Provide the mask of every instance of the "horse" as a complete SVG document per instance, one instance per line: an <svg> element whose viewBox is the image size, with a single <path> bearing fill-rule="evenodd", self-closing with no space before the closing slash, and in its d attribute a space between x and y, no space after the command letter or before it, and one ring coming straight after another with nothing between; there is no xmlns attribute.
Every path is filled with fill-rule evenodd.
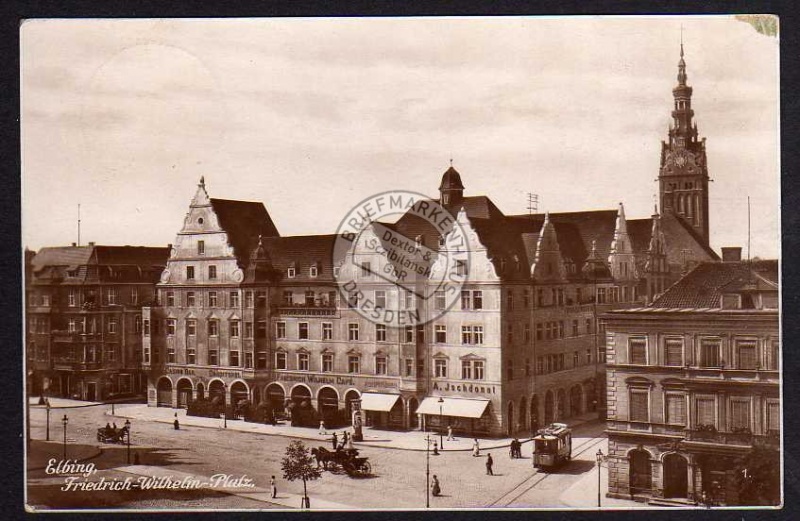
<svg viewBox="0 0 800 521"><path fill-rule="evenodd" d="M336 462L336 453L329 451L320 445L320 447L311 449L311 454L316 458L318 468L321 464L326 471L328 468L328 462Z"/></svg>

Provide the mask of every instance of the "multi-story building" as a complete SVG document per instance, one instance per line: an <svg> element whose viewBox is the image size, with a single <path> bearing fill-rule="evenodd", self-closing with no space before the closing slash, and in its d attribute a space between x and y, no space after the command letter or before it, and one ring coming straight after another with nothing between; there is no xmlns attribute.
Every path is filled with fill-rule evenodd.
<svg viewBox="0 0 800 521"><path fill-rule="evenodd" d="M36 253L26 251L26 347L29 393L92 400L104 400L117 395L130 395L144 392L146 381L141 371L142 305L152 302L155 294L155 284L166 263L168 248L117 246L98 246L91 243L87 246L51 247L43 248Z"/></svg>
<svg viewBox="0 0 800 521"><path fill-rule="evenodd" d="M608 428L609 446L609 496L641 499L668 498L724 504L741 504L739 496L742 469L737 469L737 461L756 447L778 448L780 431L778 261L740 261L740 249L723 250L725 261L702 263L647 307L614 311L603 316L607 333Z"/></svg>

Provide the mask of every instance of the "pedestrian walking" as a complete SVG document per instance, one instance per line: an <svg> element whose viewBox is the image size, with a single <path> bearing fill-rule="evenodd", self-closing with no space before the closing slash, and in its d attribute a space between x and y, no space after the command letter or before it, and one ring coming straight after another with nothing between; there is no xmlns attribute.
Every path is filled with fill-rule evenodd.
<svg viewBox="0 0 800 521"><path fill-rule="evenodd" d="M472 456L475 457L479 457L480 455L480 450L479 443L477 439L474 439Z"/></svg>
<svg viewBox="0 0 800 521"><path fill-rule="evenodd" d="M341 448L343 449L346 447L348 439L348 433L347 431L343 431L341 444Z"/></svg>
<svg viewBox="0 0 800 521"><path fill-rule="evenodd" d="M277 496L277 491L276 480L275 475L271 476L270 484L271 494L271 498L276 498Z"/></svg>
<svg viewBox="0 0 800 521"><path fill-rule="evenodd" d="M490 453L487 453L486 468L486 474L492 476L494 476L492 466L493 468L493 461L492 457Z"/></svg>
<svg viewBox="0 0 800 521"><path fill-rule="evenodd" d="M439 481L436 475L433 475L432 484L432 488L431 492L434 497L440 496L441 494L441 490Z"/></svg>
<svg viewBox="0 0 800 521"><path fill-rule="evenodd" d="M448 425L447 432L447 440L450 441L454 441L453 434L453 430L451 425Z"/></svg>
<svg viewBox="0 0 800 521"><path fill-rule="evenodd" d="M179 421L177 415L177 411L174 415L174 420L173 424L174 426L174 430L179 430L180 428Z"/></svg>
<svg viewBox="0 0 800 521"><path fill-rule="evenodd" d="M349 450L353 450L354 448L353 443L352 436L347 436L346 439L347 440L345 446L346 449Z"/></svg>
<svg viewBox="0 0 800 521"><path fill-rule="evenodd" d="M324 420L322 420L320 421L319 430L319 435L325 435L326 433L326 429Z"/></svg>
<svg viewBox="0 0 800 521"><path fill-rule="evenodd" d="M334 432L332 436L332 444L334 452L338 447L338 438L336 432Z"/></svg>
<svg viewBox="0 0 800 521"><path fill-rule="evenodd" d="M515 446L515 457L519 459L523 458L522 457L521 450L521 442L517 439L519 438L514 438Z"/></svg>

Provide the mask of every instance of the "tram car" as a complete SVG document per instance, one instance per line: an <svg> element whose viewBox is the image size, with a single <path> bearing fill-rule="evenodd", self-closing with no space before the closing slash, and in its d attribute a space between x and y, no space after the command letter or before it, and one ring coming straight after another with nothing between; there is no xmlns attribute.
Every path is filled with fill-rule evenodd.
<svg viewBox="0 0 800 521"><path fill-rule="evenodd" d="M572 433L566 424L560 423L554 423L549 426L538 431L536 436L533 439L534 444L533 464L534 468L545 470L555 469L565 462L571 459L572 441Z"/></svg>

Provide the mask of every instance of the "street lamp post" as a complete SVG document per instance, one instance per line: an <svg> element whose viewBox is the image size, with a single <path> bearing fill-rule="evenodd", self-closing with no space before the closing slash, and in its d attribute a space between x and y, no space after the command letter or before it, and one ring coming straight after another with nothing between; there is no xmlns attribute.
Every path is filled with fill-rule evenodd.
<svg viewBox="0 0 800 521"><path fill-rule="evenodd" d="M66 463L67 457L67 435L66 437L67 430L68 418L66 414L62 417L63 433L63 458Z"/></svg>
<svg viewBox="0 0 800 521"><path fill-rule="evenodd" d="M596 457L598 469L598 482L597 501L597 505L599 509L601 506L601 469L602 469L601 465L604 455L601 449L598 449L598 452L596 453Z"/></svg>
<svg viewBox="0 0 800 521"><path fill-rule="evenodd" d="M224 428L227 429L227 384L223 382L223 414Z"/></svg>
<svg viewBox="0 0 800 521"><path fill-rule="evenodd" d="M127 444L127 463L130 464L131 462L131 424L129 419L126 419L125 426L126 430Z"/></svg>
<svg viewBox="0 0 800 521"><path fill-rule="evenodd" d="M430 508L430 444L431 442L429 433L426 437L427 446L426 444L426 508Z"/></svg>
<svg viewBox="0 0 800 521"><path fill-rule="evenodd" d="M46 402L46 441L50 441L50 414L51 408L50 404L49 399Z"/></svg>
<svg viewBox="0 0 800 521"><path fill-rule="evenodd" d="M444 401L442 397L440 396L438 400L440 411L439 420L440 418L440 439L439 446L443 451L443 433L442 429L444 428L443 421L443 405Z"/></svg>

